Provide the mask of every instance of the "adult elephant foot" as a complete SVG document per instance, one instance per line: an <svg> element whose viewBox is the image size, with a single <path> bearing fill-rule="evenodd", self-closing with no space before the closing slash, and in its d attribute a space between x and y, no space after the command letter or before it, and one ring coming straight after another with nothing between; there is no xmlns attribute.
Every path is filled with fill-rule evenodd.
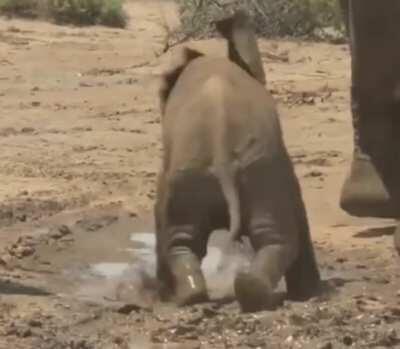
<svg viewBox="0 0 400 349"><path fill-rule="evenodd" d="M340 205L343 210L352 215L362 217L371 217L392 218L396 216L396 208L374 164L368 156L361 156L356 154L352 162L350 172L346 179L342 188L340 200Z"/></svg>
<svg viewBox="0 0 400 349"><path fill-rule="evenodd" d="M172 277L173 289L172 300L179 306L191 305L204 302L208 300L208 296L206 284L204 276L202 272L200 262L197 256L190 252L174 253L169 255L168 260L169 267Z"/></svg>

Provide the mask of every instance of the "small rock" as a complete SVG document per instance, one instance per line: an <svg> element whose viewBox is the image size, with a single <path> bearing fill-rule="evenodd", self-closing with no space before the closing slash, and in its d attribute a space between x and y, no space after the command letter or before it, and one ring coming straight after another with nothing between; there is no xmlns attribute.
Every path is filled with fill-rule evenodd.
<svg viewBox="0 0 400 349"><path fill-rule="evenodd" d="M60 225L58 229L63 235L63 236L67 235L72 234L72 232L69 227L65 225L61 225L61 227Z"/></svg>
<svg viewBox="0 0 400 349"><path fill-rule="evenodd" d="M34 101L31 103L33 107L39 107L41 104L42 103L38 101Z"/></svg>
<svg viewBox="0 0 400 349"><path fill-rule="evenodd" d="M31 133L35 132L35 129L31 127L23 127L21 130L22 133Z"/></svg>
<svg viewBox="0 0 400 349"><path fill-rule="evenodd" d="M42 327L42 322L39 320L35 319L31 319L29 322L29 326L34 327Z"/></svg>
<svg viewBox="0 0 400 349"><path fill-rule="evenodd" d="M292 343L294 341L294 337L291 335L289 336L285 339L286 344L287 343Z"/></svg>
<svg viewBox="0 0 400 349"><path fill-rule="evenodd" d="M333 347L332 343L328 342L329 343L325 343L319 346L318 349L333 349Z"/></svg>
<svg viewBox="0 0 400 349"><path fill-rule="evenodd" d="M18 28L13 26L11 26L7 28L7 31L15 33L19 33L22 31Z"/></svg>
<svg viewBox="0 0 400 349"><path fill-rule="evenodd" d="M86 218L82 219L78 221L77 222L78 225L85 230L89 231L94 232L106 226L110 225L118 220L118 216L106 215L102 217Z"/></svg>
<svg viewBox="0 0 400 349"><path fill-rule="evenodd" d="M94 85L87 82L80 82L79 85L81 87L91 87Z"/></svg>
<svg viewBox="0 0 400 349"><path fill-rule="evenodd" d="M185 335L190 334L196 331L196 327L195 326L187 325L178 325L173 331L173 333L177 336L181 336Z"/></svg>
<svg viewBox="0 0 400 349"><path fill-rule="evenodd" d="M18 246L15 250L15 254L18 258L22 258L30 256L35 253L35 249L31 246Z"/></svg>
<svg viewBox="0 0 400 349"><path fill-rule="evenodd" d="M347 335L348 336L344 336L343 339L343 343L347 346L351 346L353 344L353 340L352 337L351 337Z"/></svg>
<svg viewBox="0 0 400 349"><path fill-rule="evenodd" d="M339 263L343 263L348 261L347 258L343 257L340 257L335 260Z"/></svg>
<svg viewBox="0 0 400 349"><path fill-rule="evenodd" d="M137 305L133 304L125 304L123 305L117 309L117 312L121 314L128 315L133 312L139 312L141 309L142 308Z"/></svg>
<svg viewBox="0 0 400 349"><path fill-rule="evenodd" d="M309 172L304 176L307 177L314 177L312 178L322 177L323 175L323 173L321 171L317 170L313 170Z"/></svg>
<svg viewBox="0 0 400 349"><path fill-rule="evenodd" d="M51 230L49 234L50 237L57 240L57 239L61 239L67 235L73 234L72 233L69 227L65 225L62 225L58 227Z"/></svg>
<svg viewBox="0 0 400 349"><path fill-rule="evenodd" d="M309 322L309 321L302 316L295 314L293 314L289 316L289 321L291 325L300 326L302 326Z"/></svg>
<svg viewBox="0 0 400 349"><path fill-rule="evenodd" d="M120 346L124 344L125 342L123 338L119 336L115 336L117 337L114 337L113 342L118 345Z"/></svg>
<svg viewBox="0 0 400 349"><path fill-rule="evenodd" d="M210 307L206 307L203 309L203 313L204 317L209 318L210 318L214 317L218 315L218 312Z"/></svg>
<svg viewBox="0 0 400 349"><path fill-rule="evenodd" d="M13 258L10 254L6 253L4 255L0 257L0 265L4 266L8 266L10 265Z"/></svg>
<svg viewBox="0 0 400 349"><path fill-rule="evenodd" d="M21 215L17 215L16 218L18 221L22 222L26 222L27 218L27 215L25 214L19 214Z"/></svg>

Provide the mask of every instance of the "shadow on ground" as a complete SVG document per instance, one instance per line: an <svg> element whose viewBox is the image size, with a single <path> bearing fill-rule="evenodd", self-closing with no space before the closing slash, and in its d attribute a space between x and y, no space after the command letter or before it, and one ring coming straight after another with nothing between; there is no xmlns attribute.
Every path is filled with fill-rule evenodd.
<svg viewBox="0 0 400 349"><path fill-rule="evenodd" d="M353 235L353 237L358 238L374 238L393 235L396 229L396 228L397 227L394 225L390 226L373 228L369 228L361 231Z"/></svg>

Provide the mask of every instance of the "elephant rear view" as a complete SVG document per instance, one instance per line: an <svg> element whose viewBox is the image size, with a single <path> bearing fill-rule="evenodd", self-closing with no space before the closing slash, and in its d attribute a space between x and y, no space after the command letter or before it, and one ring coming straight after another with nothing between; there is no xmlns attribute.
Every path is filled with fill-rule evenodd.
<svg viewBox="0 0 400 349"><path fill-rule="evenodd" d="M305 299L315 294L319 286L320 278L311 240L300 188L284 144L279 119L273 99L264 87L265 77L257 44L249 19L244 12L239 11L233 16L216 23L218 31L227 39L229 47L229 59L205 56L196 51L186 49L184 63L166 74L160 92L164 154L161 170L159 174L155 212L157 236L157 273L162 285L162 296L182 306L208 300L206 283L201 268L201 261L206 254L209 235L216 229L229 228L233 240L240 240L241 236L248 236L256 254L248 270L238 273L235 279L235 292L242 309L247 312L273 308L275 304L273 292L281 277L285 276L289 297L296 299Z"/></svg>

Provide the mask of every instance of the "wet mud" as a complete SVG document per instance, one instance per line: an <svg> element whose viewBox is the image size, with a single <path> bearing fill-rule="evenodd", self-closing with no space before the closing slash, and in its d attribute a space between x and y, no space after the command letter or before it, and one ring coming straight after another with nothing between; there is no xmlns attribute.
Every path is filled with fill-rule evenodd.
<svg viewBox="0 0 400 349"><path fill-rule="evenodd" d="M338 254L336 250L318 243L316 249L323 280L323 288L320 295L305 303L291 302L284 298L283 305L276 311L242 314L234 297L232 285L236 270L252 259L252 251L239 249L226 268L224 249L228 240L228 232L218 231L212 235L207 255L202 264L212 299L209 303L177 309L173 304L161 303L157 295L157 281L155 277L155 238L151 216L134 217L131 213L114 208L106 211L86 213L84 221L71 215L52 224L50 228L46 223L36 228L41 233L22 236L9 250L9 258L3 258L0 299L2 310L0 320L3 341L17 342L26 347L51 348L139 348L139 344L144 348L294 348L395 347L400 344L398 333L400 321L400 273L391 258L385 258L374 248L355 248ZM390 225L360 232L356 236L385 235L393 229ZM276 291L285 296L285 287L283 281ZM18 253L29 247L29 253Z"/></svg>

